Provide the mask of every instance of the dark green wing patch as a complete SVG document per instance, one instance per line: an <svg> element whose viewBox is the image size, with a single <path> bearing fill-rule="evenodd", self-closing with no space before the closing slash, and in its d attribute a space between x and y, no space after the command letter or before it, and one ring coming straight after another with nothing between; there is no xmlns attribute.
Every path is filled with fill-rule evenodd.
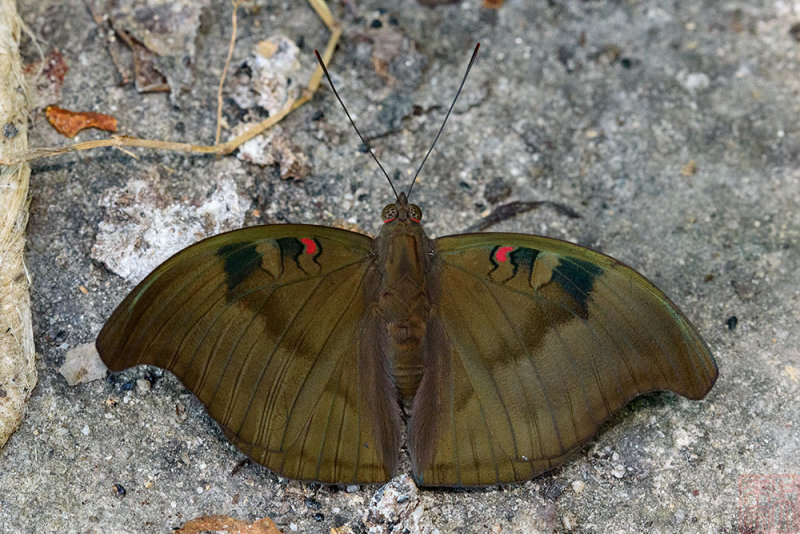
<svg viewBox="0 0 800 534"><path fill-rule="evenodd" d="M587 312L588 299L593 289L597 277L603 273L603 269L598 266L586 261L572 257L574 258L563 258L553 270L552 280L560 285L563 290L565 291L577 301L583 311Z"/></svg>
<svg viewBox="0 0 800 534"><path fill-rule="evenodd" d="M227 244L220 247L217 254L224 262L224 267L228 289L232 290L253 273L258 268L261 261L261 255L256 249L256 244L252 242Z"/></svg>
<svg viewBox="0 0 800 534"><path fill-rule="evenodd" d="M240 242L221 245L216 254L224 263L224 268L228 289L233 290L253 274L257 269L261 268L273 278L292 276L291 271L296 270L295 276L319 274L323 269L318 260L323 253L323 248L320 240L309 237L285 237L272 240L263 240L256 242ZM276 264L280 269L275 269Z"/></svg>
<svg viewBox="0 0 800 534"><path fill-rule="evenodd" d="M504 244L483 249L488 256L490 268L486 276L490 280L504 284L510 284L524 291L532 289L543 294L551 294L560 293L562 299L568 296L574 302L568 307L575 309L584 319L588 312L588 302L596 280L604 272L601 267L590 262L576 257L558 254L529 247ZM480 254L481 247L472 252ZM554 284L558 287L547 287Z"/></svg>

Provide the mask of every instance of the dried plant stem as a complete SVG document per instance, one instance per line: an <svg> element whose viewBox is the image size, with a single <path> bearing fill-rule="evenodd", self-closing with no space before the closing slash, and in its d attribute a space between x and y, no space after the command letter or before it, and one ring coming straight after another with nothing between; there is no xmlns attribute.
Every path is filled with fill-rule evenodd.
<svg viewBox="0 0 800 534"><path fill-rule="evenodd" d="M2 447L21 422L25 404L36 382L35 358L27 275L23 261L24 233L28 216L27 198L30 168L24 161L0 169L0 447ZM14 0L0 0L0 159L27 150L28 94L20 63L19 44L23 24L18 15Z"/></svg>
<svg viewBox="0 0 800 534"><path fill-rule="evenodd" d="M0 166L7 166L30 161L35 159L102 147L141 147L201 154L211 154L224 155L232 152L245 142L260 134L281 120L292 111L309 101L318 88L323 75L321 67L317 66L307 85L299 97L293 100L289 99L278 113L251 127L241 135L224 143L216 143L212 145L200 145L189 143L180 143L123 136L113 136L107 139L84 142L62 147L39 148L4 154L0 154ZM341 27L332 14L324 0L307 0L311 6L331 33L324 52L322 56L326 64L330 63L335 48L341 36ZM228 66L227 60L220 84L221 89ZM231 47L235 42L235 28L231 42ZM237 3L234 2L234 22ZM220 113L218 109L218 131Z"/></svg>
<svg viewBox="0 0 800 534"><path fill-rule="evenodd" d="M288 100L282 109L275 115L266 119L235 138L219 145L197 145L188 143L172 142L123 136L113 136L108 139L96 140L78 143L66 147L44 148L39 148L28 150L21 156L16 157L24 161L66 153L104 147L138 147L204 154L213 154L224 155L232 152L243 143L261 133L281 120L292 111L297 100ZM1 157L0 164L5 164Z"/></svg>
<svg viewBox="0 0 800 534"><path fill-rule="evenodd" d="M223 87L235 46L237 31L237 10L239 6L240 0L232 0L231 31L231 37L227 55L218 86L217 99L217 113L215 139L214 144L218 145L220 140L222 125L223 88Z"/></svg>

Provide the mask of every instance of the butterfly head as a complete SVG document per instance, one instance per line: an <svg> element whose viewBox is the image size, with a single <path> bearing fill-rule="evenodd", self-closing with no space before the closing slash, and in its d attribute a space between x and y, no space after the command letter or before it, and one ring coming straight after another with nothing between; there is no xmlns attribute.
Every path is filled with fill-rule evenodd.
<svg viewBox="0 0 800 534"><path fill-rule="evenodd" d="M402 222L410 221L414 223L420 223L422 216L422 210L418 205L409 203L406 194L402 192L398 195L397 203L389 204L383 208L381 216L385 224L397 221Z"/></svg>

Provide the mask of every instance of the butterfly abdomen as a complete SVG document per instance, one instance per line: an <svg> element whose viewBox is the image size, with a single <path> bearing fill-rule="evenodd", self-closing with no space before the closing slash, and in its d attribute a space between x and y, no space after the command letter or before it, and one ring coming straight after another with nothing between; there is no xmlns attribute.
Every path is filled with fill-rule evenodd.
<svg viewBox="0 0 800 534"><path fill-rule="evenodd" d="M424 363L423 354L428 316L432 307L428 289L430 275L427 263L433 244L420 225L394 226L386 225L376 243L379 264L383 267L378 311L383 322L391 351L395 383L404 406L409 409L422 377Z"/></svg>

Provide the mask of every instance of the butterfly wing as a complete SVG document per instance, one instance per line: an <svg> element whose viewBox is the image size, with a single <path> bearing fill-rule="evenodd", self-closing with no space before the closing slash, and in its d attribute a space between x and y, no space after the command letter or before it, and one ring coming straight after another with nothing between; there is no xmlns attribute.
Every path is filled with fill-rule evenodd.
<svg viewBox="0 0 800 534"><path fill-rule="evenodd" d="M114 312L95 342L103 361L114 371L138 364L152 364L172 371L204 404L232 442L246 454L279 474L295 479L342 483L378 482L388 480L395 469L399 447L399 410L384 355L367 339L376 325L366 312L367 288L374 287L375 267L370 255L371 238L339 229L302 225L271 225L238 230L206 239L174 255L146 278Z"/></svg>
<svg viewBox="0 0 800 534"><path fill-rule="evenodd" d="M428 323L425 369L414 403L408 441L416 479L423 485L480 485L527 480L558 465L587 442L607 418L637 395L656 390L670 390L692 399L703 399L717 378L717 368L710 351L692 325L662 292L634 270L607 256L560 240L516 234L475 234L438 238L438 257L433 275L439 277L440 297Z"/></svg>

